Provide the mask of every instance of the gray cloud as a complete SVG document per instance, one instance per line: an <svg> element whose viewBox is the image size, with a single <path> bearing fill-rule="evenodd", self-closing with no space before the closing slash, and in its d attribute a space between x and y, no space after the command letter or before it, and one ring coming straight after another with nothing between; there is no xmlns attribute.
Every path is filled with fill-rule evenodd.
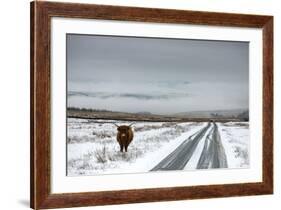
<svg viewBox="0 0 281 210"><path fill-rule="evenodd" d="M82 35L68 34L67 39L67 76L69 96L68 105L123 111L148 111L154 113L168 113L200 110L248 108L249 100L249 43L245 42L212 41L198 40L168 39L131 37ZM74 92L80 92L81 97L75 96Z"/></svg>
<svg viewBox="0 0 281 210"><path fill-rule="evenodd" d="M142 100L167 100L181 98L190 96L186 93L175 93L163 94L159 93L153 94L147 94L127 93L117 93L97 92L83 92L69 91L68 93L68 97L82 96L86 97L90 97L102 99L118 98L122 99L123 98L130 98Z"/></svg>

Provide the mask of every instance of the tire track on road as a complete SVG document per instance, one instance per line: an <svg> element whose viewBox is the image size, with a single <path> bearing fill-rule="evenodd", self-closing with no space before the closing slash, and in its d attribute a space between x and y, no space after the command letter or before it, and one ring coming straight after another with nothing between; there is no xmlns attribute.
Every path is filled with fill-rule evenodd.
<svg viewBox="0 0 281 210"><path fill-rule="evenodd" d="M205 141L204 147L197 165L197 169L219 168L226 168L228 167L227 160L224 148L222 144L220 135L218 129L217 125L215 122L212 130L208 136Z"/></svg>
<svg viewBox="0 0 281 210"><path fill-rule="evenodd" d="M208 123L208 125L201 129L196 136L192 139L190 138L194 136L195 135L193 135L187 139L180 145L171 153L166 157L158 164L153 168L152 167L151 171L168 170L182 170L185 166L192 156L197 146L200 141L204 136L211 125L211 123Z"/></svg>

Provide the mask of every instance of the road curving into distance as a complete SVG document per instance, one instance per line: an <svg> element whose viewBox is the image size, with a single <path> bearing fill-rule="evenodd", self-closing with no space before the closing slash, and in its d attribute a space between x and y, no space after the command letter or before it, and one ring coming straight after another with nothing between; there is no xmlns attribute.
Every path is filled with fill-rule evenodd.
<svg viewBox="0 0 281 210"><path fill-rule="evenodd" d="M195 151L200 141L205 141L203 149L196 167L197 169L220 168L227 168L227 160L223 145L222 144L218 128L216 123L209 122L206 126L194 134L192 135L181 144L171 153L167 156L154 167L150 171L156 171L179 170L183 170L188 162L194 154L194 150Z"/></svg>

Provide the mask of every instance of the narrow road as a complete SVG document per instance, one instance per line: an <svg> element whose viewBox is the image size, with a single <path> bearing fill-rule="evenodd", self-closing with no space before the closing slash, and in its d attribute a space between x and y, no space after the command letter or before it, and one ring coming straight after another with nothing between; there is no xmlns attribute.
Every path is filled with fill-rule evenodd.
<svg viewBox="0 0 281 210"><path fill-rule="evenodd" d="M204 147L197 165L197 169L220 168L226 168L228 167L227 160L223 145L222 146L220 135L218 129L217 124L214 123L214 127L213 128L207 137L205 141Z"/></svg>
<svg viewBox="0 0 281 210"><path fill-rule="evenodd" d="M182 170L185 166L192 156L198 144L205 134L210 127L212 123L208 123L208 125L203 128L197 133L196 134L191 136L180 145L171 153L158 164L153 168L152 167L151 171L166 170Z"/></svg>
<svg viewBox="0 0 281 210"><path fill-rule="evenodd" d="M183 170L186 165L191 158L194 154L194 152L200 141L204 141L204 147L200 156L200 158L197 164L197 169L218 168L227 168L227 160L218 129L216 123L208 123L208 125L203 128L198 132L191 136L180 145L171 153L166 157L158 164L153 168L152 167L151 171L170 170ZM208 136L205 135L209 129ZM204 135L207 138L203 139Z"/></svg>

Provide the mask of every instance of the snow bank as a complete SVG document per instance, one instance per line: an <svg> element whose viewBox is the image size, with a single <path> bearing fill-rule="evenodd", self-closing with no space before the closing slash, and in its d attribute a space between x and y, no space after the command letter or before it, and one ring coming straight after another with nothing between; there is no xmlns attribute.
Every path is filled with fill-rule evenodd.
<svg viewBox="0 0 281 210"><path fill-rule="evenodd" d="M245 122L231 122L227 123L219 123L218 126L219 131L221 136L221 140L224 147L227 158L229 168L248 168L249 166L249 146L250 142L249 135L249 123Z"/></svg>

